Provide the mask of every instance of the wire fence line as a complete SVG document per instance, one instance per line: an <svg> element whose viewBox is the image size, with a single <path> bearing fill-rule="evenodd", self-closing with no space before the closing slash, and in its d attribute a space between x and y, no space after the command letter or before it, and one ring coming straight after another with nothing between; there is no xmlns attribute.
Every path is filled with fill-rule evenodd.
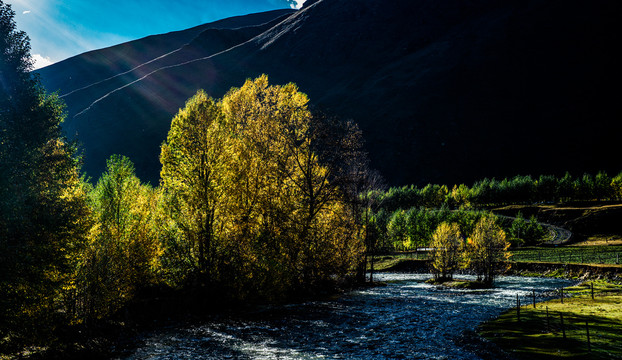
<svg viewBox="0 0 622 360"><path fill-rule="evenodd" d="M523 262L548 262L567 263L590 264L604 264L617 265L622 264L622 247L617 246L613 247L609 247L603 246L603 247L583 249L578 247L569 248L571 247L548 249L515 250L511 252L510 261Z"/></svg>
<svg viewBox="0 0 622 360"><path fill-rule="evenodd" d="M622 246L604 246L596 248L566 247L560 248L519 249L510 251L510 256L508 260L514 262L542 262L588 264L601 264L618 265L622 264ZM413 259L424 260L429 259L430 248L425 248L417 250L400 252L387 252L380 254L374 254L375 260L390 256L399 256L408 259Z"/></svg>

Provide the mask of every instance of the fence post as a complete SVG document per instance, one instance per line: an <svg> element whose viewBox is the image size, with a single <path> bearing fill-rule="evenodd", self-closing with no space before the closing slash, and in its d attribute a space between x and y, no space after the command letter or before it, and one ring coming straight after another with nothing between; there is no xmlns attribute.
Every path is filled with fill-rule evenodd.
<svg viewBox="0 0 622 360"><path fill-rule="evenodd" d="M561 313L560 312L561 329L562 329L563 339L566 339L565 327L564 326L563 314Z"/></svg>
<svg viewBox="0 0 622 360"><path fill-rule="evenodd" d="M516 294L517 311L517 321L519 322L521 321L520 316L520 303L519 296L520 295Z"/></svg>
<svg viewBox="0 0 622 360"><path fill-rule="evenodd" d="M536 308L536 304L535 289L532 289L532 296L533 302L533 306L534 310Z"/></svg>
<svg viewBox="0 0 622 360"><path fill-rule="evenodd" d="M593 282L591 282L591 297L593 301L594 299L594 289Z"/></svg>
<svg viewBox="0 0 622 360"><path fill-rule="evenodd" d="M547 331L551 332L550 331L550 322L549 315L548 306L546 306L546 317L547 327Z"/></svg>
<svg viewBox="0 0 622 360"><path fill-rule="evenodd" d="M564 299L563 286L561 289L561 303L563 304L564 301L562 300Z"/></svg>
<svg viewBox="0 0 622 360"><path fill-rule="evenodd" d="M587 319L586 322L586 329L587 337L588 351L591 352L591 345L590 340L589 327Z"/></svg>

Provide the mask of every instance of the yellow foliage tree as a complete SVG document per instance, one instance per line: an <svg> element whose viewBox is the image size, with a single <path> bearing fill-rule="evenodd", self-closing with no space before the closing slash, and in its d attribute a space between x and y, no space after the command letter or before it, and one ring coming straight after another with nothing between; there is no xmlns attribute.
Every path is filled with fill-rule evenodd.
<svg viewBox="0 0 622 360"><path fill-rule="evenodd" d="M472 235L467 241L465 252L465 265L473 269L478 276L478 280L488 285L492 285L496 274L507 268L506 261L509 257L508 249L510 244L506 239L506 235L502 228L496 224L495 218L491 216L487 216L480 219L476 226Z"/></svg>
<svg viewBox="0 0 622 360"><path fill-rule="evenodd" d="M249 80L240 88L231 89L218 103L200 90L173 119L167 140L162 147L162 184L168 193L175 222L182 230L184 241L190 244L197 261L197 269L209 278L204 283L223 287L237 297L248 297L279 298L296 289L308 288L336 276L340 278L352 271L363 250L358 228L351 210L346 204L344 191L332 179L336 178L337 168L323 164L314 148L316 139L312 124L313 118L307 106L308 99L294 84L270 85L265 75L253 80Z"/></svg>
<svg viewBox="0 0 622 360"><path fill-rule="evenodd" d="M190 243L188 256L191 264L202 275L203 279L209 282L213 276L218 276L213 271L218 268L213 265L219 246L218 242L222 228L222 213L229 181L235 180L227 177L228 169L231 160L229 138L223 125L223 116L219 105L203 91L199 91L173 119L166 142L162 145L160 158L162 165L161 175L162 187L174 195L169 198L170 214L183 235L180 240Z"/></svg>
<svg viewBox="0 0 622 360"><path fill-rule="evenodd" d="M434 276L439 281L451 280L454 272L459 268L460 262L460 252L462 248L462 236L458 224L454 223L450 223L442 222L433 233L430 245L432 249L430 253Z"/></svg>

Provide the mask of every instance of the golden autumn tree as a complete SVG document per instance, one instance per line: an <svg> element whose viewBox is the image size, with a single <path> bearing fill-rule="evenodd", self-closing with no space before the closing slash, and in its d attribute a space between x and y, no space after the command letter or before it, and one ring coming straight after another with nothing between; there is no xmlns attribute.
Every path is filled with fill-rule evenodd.
<svg viewBox="0 0 622 360"><path fill-rule="evenodd" d="M429 245L432 249L430 253L432 264L433 272L436 280L443 281L452 279L454 272L460 267L460 252L462 248L462 236L458 224L443 222L437 228L433 234L432 239Z"/></svg>
<svg viewBox="0 0 622 360"><path fill-rule="evenodd" d="M488 285L492 285L495 277L499 272L506 269L506 261L509 257L508 249L510 244L506 239L506 235L502 228L497 224L494 216L485 216L479 220L474 230L472 235L467 241L465 249L465 265L474 270L479 280Z"/></svg>
<svg viewBox="0 0 622 360"><path fill-rule="evenodd" d="M235 136L234 147L235 159L231 164L233 177L244 180L234 182L228 196L230 200L229 212L231 221L228 230L231 251L237 254L228 265L238 269L230 274L246 275L229 281L251 281L261 289L270 289L269 293L283 293L290 285L295 274L299 242L293 241L295 234L289 226L291 215L295 212L293 188L287 180L287 171L283 170L291 165L284 139L285 132L291 129L300 129L310 115L306 107L308 99L291 84L281 87L269 85L265 76L252 81L248 81L240 88L230 90L221 101L224 115Z"/></svg>
<svg viewBox="0 0 622 360"><path fill-rule="evenodd" d="M270 86L265 75L252 81L248 81L239 89L233 89L223 98L223 107L226 118L231 120L244 141L240 148L239 168L255 175L232 196L242 196L236 204L257 204L261 221L258 228L262 234L260 246L270 245L271 257L277 258L283 276L278 283L308 283L327 277L339 268L343 269L345 265L341 263L346 257L337 258L327 261L329 254L352 254L351 248L347 253L340 248L357 237L353 234L341 233L336 239L335 230L344 228L344 223L353 221L343 203L344 199L343 187L339 186L338 173L340 169L323 164L318 154L320 133L311 113L307 108L308 98L292 83L282 86ZM241 216L245 219L250 219L253 212L247 205ZM349 224L348 229L357 229L353 224ZM353 259L348 259L348 266Z"/></svg>
<svg viewBox="0 0 622 360"><path fill-rule="evenodd" d="M214 263L222 228L223 209L228 188L227 181L231 181L228 168L231 161L228 142L230 140L222 124L223 118L220 106L203 91L199 91L173 119L166 142L162 145L160 160L162 164L161 176L163 188L172 194L169 198L170 214L183 235L180 240L188 242L190 262L205 281L209 282L213 276L216 276Z"/></svg>
<svg viewBox="0 0 622 360"><path fill-rule="evenodd" d="M307 106L308 99L294 84L270 85L265 75L229 91L218 103L200 91L174 119L161 156L163 185L168 193L176 222L182 231L185 241L191 244L201 273L212 275L211 282L231 292L232 296L274 298L285 296L294 289L308 288L336 276L340 278L350 273L361 253L362 245L353 215L345 200L345 193L339 185L336 168L323 164L315 148L313 117Z"/></svg>
<svg viewBox="0 0 622 360"><path fill-rule="evenodd" d="M343 275L351 270L362 250L359 230L347 199L345 178L350 174L348 164L353 161L345 153L355 147L349 144L356 135L350 126L338 139L325 137L326 124L320 122L307 108L308 98L292 83L281 86L269 85L266 75L251 81L247 81L242 88L230 91L223 100L225 117L233 120L245 140L245 151L257 159L264 175L258 188L262 189L260 223L261 241L255 245L268 246L270 262L279 264L279 283L294 287L299 286L306 287L326 280L333 274ZM257 196L252 187L239 193ZM274 270L268 277L275 279Z"/></svg>

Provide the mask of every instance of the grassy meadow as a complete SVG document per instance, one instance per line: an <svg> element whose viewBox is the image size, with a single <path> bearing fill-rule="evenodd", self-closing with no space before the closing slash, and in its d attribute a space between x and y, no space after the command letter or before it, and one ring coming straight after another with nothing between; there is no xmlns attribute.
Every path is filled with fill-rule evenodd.
<svg viewBox="0 0 622 360"><path fill-rule="evenodd" d="M515 308L508 311L496 319L480 326L479 333L519 359L622 359L622 285L602 281L586 282L565 289L563 303L561 298L539 303L534 307L530 299L522 299L520 311Z"/></svg>

